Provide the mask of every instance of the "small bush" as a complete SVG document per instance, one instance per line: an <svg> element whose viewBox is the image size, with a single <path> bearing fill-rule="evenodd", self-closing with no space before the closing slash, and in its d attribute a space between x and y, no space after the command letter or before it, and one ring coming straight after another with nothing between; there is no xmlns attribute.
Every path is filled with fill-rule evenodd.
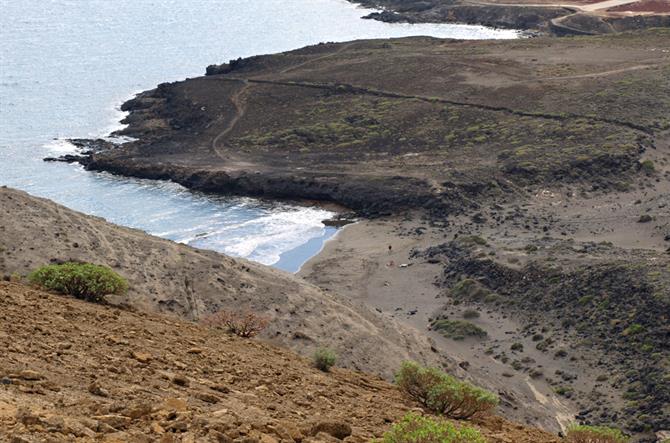
<svg viewBox="0 0 670 443"><path fill-rule="evenodd" d="M474 235L470 235L472 236L463 237L461 242L475 244L482 246L488 245L487 244L487 240L482 237Z"/></svg>
<svg viewBox="0 0 670 443"><path fill-rule="evenodd" d="M644 327L640 324L636 323L634 323L624 329L625 330L621 333L625 336L637 334L644 331Z"/></svg>
<svg viewBox="0 0 670 443"><path fill-rule="evenodd" d="M463 317L466 319L471 319L478 318L481 316L480 315L479 311L472 309L468 309L463 312Z"/></svg>
<svg viewBox="0 0 670 443"><path fill-rule="evenodd" d="M254 337L269 325L269 318L255 313L251 311L229 311L221 310L202 319L201 323L207 326L218 328L222 328L240 337L247 338Z"/></svg>
<svg viewBox="0 0 670 443"><path fill-rule="evenodd" d="M653 161L649 160L644 160L646 161L641 162L640 167L641 170L646 174L650 175L654 173L656 169Z"/></svg>
<svg viewBox="0 0 670 443"><path fill-rule="evenodd" d="M432 327L434 330L440 332L444 337L456 340L462 340L468 337L472 337L483 338L487 336L487 332L483 329L469 322L461 320L451 320L441 319L433 322Z"/></svg>
<svg viewBox="0 0 670 443"><path fill-rule="evenodd" d="M476 281L472 279L467 278L462 280L461 280L451 288L450 294L453 298L462 299L467 299L475 301L483 301L491 292Z"/></svg>
<svg viewBox="0 0 670 443"><path fill-rule="evenodd" d="M643 214L645 215L641 215L638 220L638 223L647 223L653 221L653 217L647 214Z"/></svg>
<svg viewBox="0 0 670 443"><path fill-rule="evenodd" d="M465 419L490 412L498 403L498 398L491 392L455 378L436 368L424 367L414 362L405 362L396 375L395 380L400 389L432 411L454 419Z"/></svg>
<svg viewBox="0 0 670 443"><path fill-rule="evenodd" d="M405 416L399 423L394 424L392 428L384 436L382 442L385 443L484 443L486 441L476 429L464 426L458 427L444 420L434 419L410 413Z"/></svg>
<svg viewBox="0 0 670 443"><path fill-rule="evenodd" d="M568 428L566 440L570 443L625 443L630 440L620 431L618 429L600 426L573 425Z"/></svg>
<svg viewBox="0 0 670 443"><path fill-rule="evenodd" d="M127 281L107 267L86 263L64 263L66 264L46 265L29 274L28 279L31 283L36 284L46 289L73 296L80 299L95 302L101 302L106 294L121 294L128 290Z"/></svg>
<svg viewBox="0 0 670 443"><path fill-rule="evenodd" d="M337 358L335 353L331 350L327 348L320 348L315 351L313 358L315 367L321 370L321 371L328 372L335 363Z"/></svg>

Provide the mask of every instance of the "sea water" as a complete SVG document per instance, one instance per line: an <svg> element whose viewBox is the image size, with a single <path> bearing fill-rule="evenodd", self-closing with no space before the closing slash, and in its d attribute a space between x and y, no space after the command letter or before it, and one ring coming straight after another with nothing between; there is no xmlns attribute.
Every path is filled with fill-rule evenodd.
<svg viewBox="0 0 670 443"><path fill-rule="evenodd" d="M71 152L75 148L65 139L105 136L119 127L121 103L140 91L155 87L159 83L202 75L206 66L239 57L283 51L321 42L417 35L472 39L517 37L517 32L474 26L437 24L388 24L360 18L370 12L341 0L0 0L0 184L21 189L53 200L78 211L103 217L113 223L142 229L146 232L201 248L215 250L295 272L336 230L321 223L333 214L324 209L244 198L219 196L190 191L174 183L127 178L82 170L82 166L43 162L41 158Z"/></svg>

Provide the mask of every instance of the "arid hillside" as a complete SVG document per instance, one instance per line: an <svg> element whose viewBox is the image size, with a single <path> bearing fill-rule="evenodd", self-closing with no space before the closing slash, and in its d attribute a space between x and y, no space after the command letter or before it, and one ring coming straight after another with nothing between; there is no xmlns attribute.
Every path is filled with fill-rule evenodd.
<svg viewBox="0 0 670 443"><path fill-rule="evenodd" d="M263 337L307 355L320 346L329 346L338 351L345 366L389 376L401 361L408 358L436 362L442 357L431 351L430 343L415 330L400 326L392 319L383 317L360 304L355 304L334 293L327 293L291 275L244 260L238 260L210 251L200 250L151 236L141 231L117 226L98 218L79 213L44 199L32 197L25 193L7 188L0 188L0 274L8 278L13 274L25 275L42 265L69 261L86 262L109 266L129 281L130 289L124 297L109 298L112 302L128 305L139 310L160 312L194 320L221 309L248 309L273 319Z"/></svg>
<svg viewBox="0 0 670 443"><path fill-rule="evenodd" d="M0 342L3 352L0 362L0 441L5 442L216 442L276 443L281 442L363 442L382 435L392 423L417 406L407 399L392 385L374 376L336 368L325 374L312 367L310 362L286 350L165 316L134 312L43 292L15 283L0 282L0 309L4 315L0 327ZM560 442L558 438L533 428L527 428L492 416L474 422L491 443L543 443Z"/></svg>

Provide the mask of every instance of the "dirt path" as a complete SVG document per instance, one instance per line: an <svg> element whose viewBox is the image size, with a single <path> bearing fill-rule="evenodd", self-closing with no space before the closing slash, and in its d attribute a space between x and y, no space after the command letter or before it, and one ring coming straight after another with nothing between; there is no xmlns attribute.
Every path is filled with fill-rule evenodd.
<svg viewBox="0 0 670 443"><path fill-rule="evenodd" d="M242 118L245 112L246 108L245 104L242 99L243 94L247 92L251 86L247 80L243 79L239 79L243 86L230 97L230 101L235 109L235 114L225 127L212 141L212 150L223 160L230 160L230 153L225 154L220 151L218 145L220 140L233 130L238 121Z"/></svg>
<svg viewBox="0 0 670 443"><path fill-rule="evenodd" d="M310 59L304 62L294 65L292 65L278 72L281 74L287 73L312 63L326 59L337 55L343 51L348 49L355 44L355 42L352 42L342 45L335 51L325 55L315 58Z"/></svg>
<svg viewBox="0 0 670 443"><path fill-rule="evenodd" d="M565 80L569 80L601 77L619 74L627 72L666 66L668 63L654 63L652 64L648 64L638 65L612 70L598 72L586 74L582 74L567 76L545 77L536 79L519 81L517 84L529 83L542 81Z"/></svg>
<svg viewBox="0 0 670 443"><path fill-rule="evenodd" d="M517 116L537 118L551 120L582 119L622 126L638 131L648 133L652 132L648 128L629 122L606 118L595 117L587 115L568 113L555 114L549 113L529 112L503 106L498 106L453 100L439 97L407 94L391 91L358 86L344 83L326 83L291 81L278 81L274 80L230 78L229 81L237 80L252 83L267 84L292 87L300 87L331 90L337 88L338 93L343 93L343 88L347 88L351 93L372 95L390 98L411 99L425 101L433 103L441 103L458 106L470 107L489 111L509 113Z"/></svg>
<svg viewBox="0 0 670 443"><path fill-rule="evenodd" d="M613 7L624 5L637 2L639 0L609 0L601 2L585 5L579 6L583 11L590 12L607 9Z"/></svg>

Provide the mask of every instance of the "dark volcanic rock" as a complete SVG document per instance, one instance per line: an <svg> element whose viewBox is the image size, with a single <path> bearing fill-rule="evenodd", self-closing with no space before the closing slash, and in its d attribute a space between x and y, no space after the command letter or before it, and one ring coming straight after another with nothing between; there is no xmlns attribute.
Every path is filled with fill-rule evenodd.
<svg viewBox="0 0 670 443"><path fill-rule="evenodd" d="M58 157L47 157L43 159L46 162L56 162L75 163L79 163L85 166L89 161L90 157L87 155L77 155L68 154Z"/></svg>

